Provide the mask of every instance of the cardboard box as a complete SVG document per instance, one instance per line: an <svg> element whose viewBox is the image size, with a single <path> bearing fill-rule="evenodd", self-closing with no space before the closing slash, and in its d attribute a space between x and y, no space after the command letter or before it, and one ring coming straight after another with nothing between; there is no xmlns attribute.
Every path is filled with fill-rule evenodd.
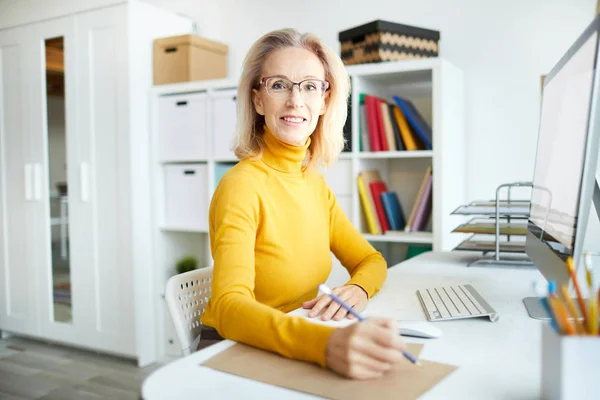
<svg viewBox="0 0 600 400"><path fill-rule="evenodd" d="M154 85L158 85L182 82L227 78L227 64L228 46L196 35L189 34L158 39L154 40Z"/></svg>

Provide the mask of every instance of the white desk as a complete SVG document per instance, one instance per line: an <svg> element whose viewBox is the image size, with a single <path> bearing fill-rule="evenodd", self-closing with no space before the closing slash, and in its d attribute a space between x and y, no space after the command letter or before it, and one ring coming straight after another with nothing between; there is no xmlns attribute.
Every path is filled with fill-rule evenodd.
<svg viewBox="0 0 600 400"><path fill-rule="evenodd" d="M460 367L424 395L422 399L492 399L531 399L540 397L540 355L541 321L529 318L521 298L532 295L532 281L543 279L538 270L482 266L466 267L466 263L474 259L474 253L425 253L389 269L387 279L380 293L371 300L364 314L368 316L381 316L402 320L425 320L424 314L415 292L418 288L471 283L499 314L499 320L493 323L486 319L473 319L437 322L444 335L437 339L404 339L408 342L425 343L421 358L455 365ZM315 398L309 395L249 380L199 366L199 364L232 345L232 341L224 341L171 363L155 371L143 382L142 395L144 400L167 399L230 399L234 398L257 399L273 398L300 399ZM303 313L302 309L293 313Z"/></svg>

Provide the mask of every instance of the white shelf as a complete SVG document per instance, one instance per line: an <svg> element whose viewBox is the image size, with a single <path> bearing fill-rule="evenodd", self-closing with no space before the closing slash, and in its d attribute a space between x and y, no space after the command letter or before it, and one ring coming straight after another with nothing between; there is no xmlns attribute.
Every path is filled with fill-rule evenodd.
<svg viewBox="0 0 600 400"><path fill-rule="evenodd" d="M395 75L402 74L407 78L401 80L409 80L414 81L415 75L405 73L424 71L430 71L440 66L441 60L435 56L431 58L399 61L390 62L372 63L347 66L346 68L350 76L369 77L379 75L387 75L391 74Z"/></svg>
<svg viewBox="0 0 600 400"><path fill-rule="evenodd" d="M398 243L419 244L433 244L433 236L432 232L399 232L401 233L390 235L380 235L362 234L368 241L377 242L394 242Z"/></svg>
<svg viewBox="0 0 600 400"><path fill-rule="evenodd" d="M208 233L208 231L206 230L199 230L185 227L167 226L161 226L160 229L161 231L174 232L178 232L199 233Z"/></svg>
<svg viewBox="0 0 600 400"><path fill-rule="evenodd" d="M361 159L371 159L402 158L429 158L433 157L433 151L427 150L417 150L415 151L388 151L366 152L361 152L357 153L357 157Z"/></svg>
<svg viewBox="0 0 600 400"><path fill-rule="evenodd" d="M240 162L238 161L240 160L235 157L227 157L225 158L221 157L219 158L214 158L213 161L219 163L235 163Z"/></svg>
<svg viewBox="0 0 600 400"><path fill-rule="evenodd" d="M151 89L151 94L158 96L173 95L200 92L211 90L224 90L237 87L237 80L227 79L214 79L216 80L196 81L154 86Z"/></svg>

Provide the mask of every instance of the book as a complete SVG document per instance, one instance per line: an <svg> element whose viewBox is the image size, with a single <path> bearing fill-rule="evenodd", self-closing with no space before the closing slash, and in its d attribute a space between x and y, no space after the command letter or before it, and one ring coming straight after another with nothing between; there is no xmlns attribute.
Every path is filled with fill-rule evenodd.
<svg viewBox="0 0 600 400"><path fill-rule="evenodd" d="M364 171L358 174L357 181L358 191L366 221L369 232L374 235L378 235L382 233L378 217L377 217L374 203L370 192L368 183L372 182L374 173L373 172L365 177ZM379 175L377 171L374 172L378 175Z"/></svg>
<svg viewBox="0 0 600 400"><path fill-rule="evenodd" d="M387 219L389 223L390 230L400 231L404 228L406 224L404 214L398 197L396 192L385 192L380 195L381 200Z"/></svg>
<svg viewBox="0 0 600 400"><path fill-rule="evenodd" d="M407 232L411 232L412 228L411 228L413 223L422 198L430 176L431 176L431 171L432 169L431 164L427 169L425 174L423 178L416 198L406 225L405 230Z"/></svg>
<svg viewBox="0 0 600 400"><path fill-rule="evenodd" d="M432 202L432 177L433 176L429 175L428 180L420 200L419 205L417 209L413 223L410 227L411 231L422 231L425 229L426 225L429 220L431 214Z"/></svg>
<svg viewBox="0 0 600 400"><path fill-rule="evenodd" d="M418 136L428 150L432 150L432 133L431 129L411 101L398 96L393 96L392 98L404 114L413 130Z"/></svg>
<svg viewBox="0 0 600 400"><path fill-rule="evenodd" d="M367 125L366 104L360 104L359 109L360 129L361 147L360 151L363 151L367 152L371 151L371 147L369 137L369 133Z"/></svg>
<svg viewBox="0 0 600 400"><path fill-rule="evenodd" d="M395 138L397 150L400 151L406 150L405 146L403 142L397 120L394 114L394 110L395 106L391 104L388 104L388 112Z"/></svg>
<svg viewBox="0 0 600 400"><path fill-rule="evenodd" d="M380 197L381 193L384 193L388 190L384 182L380 180L369 182L370 190L373 200L375 207L376 212L380 223L382 233L384 233L390 229L383 205Z"/></svg>
<svg viewBox="0 0 600 400"><path fill-rule="evenodd" d="M388 103L382 100L381 99L380 104L381 116L383 123L386 141L388 145L388 151L397 151L398 149L397 144L396 146L396 141L393 128L391 122L391 117L389 111Z"/></svg>
<svg viewBox="0 0 600 400"><path fill-rule="evenodd" d="M415 150L424 150L425 146L421 142L416 140L405 118L400 109L396 106L394 106L394 116L399 127L401 136L406 150L410 151Z"/></svg>
<svg viewBox="0 0 600 400"><path fill-rule="evenodd" d="M366 97L365 95L366 114L370 146L370 151L381 151L382 149L380 141L380 136L379 134L377 117L375 109L376 109L375 99L373 96L367 95Z"/></svg>
<svg viewBox="0 0 600 400"><path fill-rule="evenodd" d="M382 100L380 98L373 96L374 100L374 113L377 123L378 128L379 140L381 146L380 151L390 151L390 146L388 142L387 137L386 131L384 123L384 118L382 114L382 110L381 105Z"/></svg>

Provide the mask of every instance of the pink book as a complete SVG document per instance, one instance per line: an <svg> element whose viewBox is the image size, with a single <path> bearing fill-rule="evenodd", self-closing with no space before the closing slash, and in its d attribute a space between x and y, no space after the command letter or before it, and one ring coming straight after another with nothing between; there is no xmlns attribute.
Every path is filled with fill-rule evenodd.
<svg viewBox="0 0 600 400"><path fill-rule="evenodd" d="M430 217L432 208L432 174L429 177L418 207L416 213L413 223L411 227L411 231L423 231Z"/></svg>

